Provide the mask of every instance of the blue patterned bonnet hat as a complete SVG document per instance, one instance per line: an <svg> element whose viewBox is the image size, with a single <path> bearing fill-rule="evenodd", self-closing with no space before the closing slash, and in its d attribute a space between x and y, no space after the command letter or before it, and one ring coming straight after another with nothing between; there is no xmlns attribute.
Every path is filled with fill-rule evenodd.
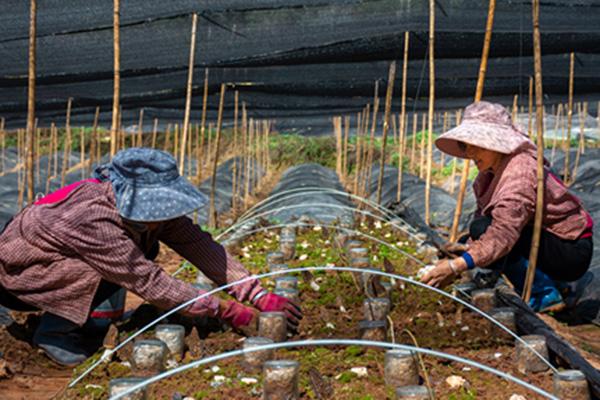
<svg viewBox="0 0 600 400"><path fill-rule="evenodd" d="M149 148L130 148L119 152L114 156L111 163L100 166L95 170L94 177L104 181L111 180L119 214L130 221L145 222L165 221L186 215L208 204L208 198L183 177L179 176L176 160L166 152Z"/></svg>

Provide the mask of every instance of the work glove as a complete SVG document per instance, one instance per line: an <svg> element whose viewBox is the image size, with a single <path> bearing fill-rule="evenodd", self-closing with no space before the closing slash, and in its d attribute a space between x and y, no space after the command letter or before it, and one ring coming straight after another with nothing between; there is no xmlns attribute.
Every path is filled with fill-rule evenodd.
<svg viewBox="0 0 600 400"><path fill-rule="evenodd" d="M257 311L252 308L243 305L235 301L231 300L226 301L222 300L219 305L219 318L229 324L233 330L246 336L256 336L257 332L257 324L258 320L257 315Z"/></svg>
<svg viewBox="0 0 600 400"><path fill-rule="evenodd" d="M286 298L272 293L267 293L263 295L253 300L253 304L261 311L265 312L272 311L277 311L284 312L287 318L288 330L294 333L298 333L299 320L303 318L300 306Z"/></svg>

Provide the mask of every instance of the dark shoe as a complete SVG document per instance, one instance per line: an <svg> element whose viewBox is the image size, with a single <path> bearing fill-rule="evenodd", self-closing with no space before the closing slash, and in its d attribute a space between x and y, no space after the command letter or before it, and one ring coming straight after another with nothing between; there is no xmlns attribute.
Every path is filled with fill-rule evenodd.
<svg viewBox="0 0 600 400"><path fill-rule="evenodd" d="M47 356L58 364L68 367L73 367L81 363L87 359L88 355L83 344L83 335L76 332L79 328L77 325L61 317L48 313L42 315L41 321L33 337L33 343L44 351Z"/></svg>

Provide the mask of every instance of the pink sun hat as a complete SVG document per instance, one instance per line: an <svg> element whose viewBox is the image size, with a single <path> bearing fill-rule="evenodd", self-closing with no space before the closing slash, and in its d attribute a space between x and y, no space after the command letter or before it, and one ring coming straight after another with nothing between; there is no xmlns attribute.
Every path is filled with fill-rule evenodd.
<svg viewBox="0 0 600 400"><path fill-rule="evenodd" d="M502 105L483 101L479 101L466 107L462 122L456 127L444 133L436 139L435 144L441 151L450 155L462 158L467 158L465 151L459 146L459 142L476 146L504 154L511 154L528 145L533 145L525 133L513 124L510 115Z"/></svg>

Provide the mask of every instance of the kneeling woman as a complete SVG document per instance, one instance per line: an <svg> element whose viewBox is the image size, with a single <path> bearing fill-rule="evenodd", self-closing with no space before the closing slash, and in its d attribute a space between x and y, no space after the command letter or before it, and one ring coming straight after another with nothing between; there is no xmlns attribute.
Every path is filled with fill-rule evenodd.
<svg viewBox="0 0 600 400"><path fill-rule="evenodd" d="M422 281L437 287L446 286L465 270L477 267L492 269L504 273L520 293L523 289L532 239L533 225L536 204L537 172L537 160L536 147L525 134L512 124L510 116L503 106L482 101L466 107L462 124L440 136L435 143L440 150L450 155L473 160L480 171L472 185L478 206L471 224L462 255L454 260L441 260L432 271L423 277ZM546 168L544 180L544 203L542 229L537 265L530 304L535 311L546 311L555 310L564 306L563 300L557 286L581 278L589 268L593 250L592 233L593 221L577 197L571 194L560 179Z"/></svg>

